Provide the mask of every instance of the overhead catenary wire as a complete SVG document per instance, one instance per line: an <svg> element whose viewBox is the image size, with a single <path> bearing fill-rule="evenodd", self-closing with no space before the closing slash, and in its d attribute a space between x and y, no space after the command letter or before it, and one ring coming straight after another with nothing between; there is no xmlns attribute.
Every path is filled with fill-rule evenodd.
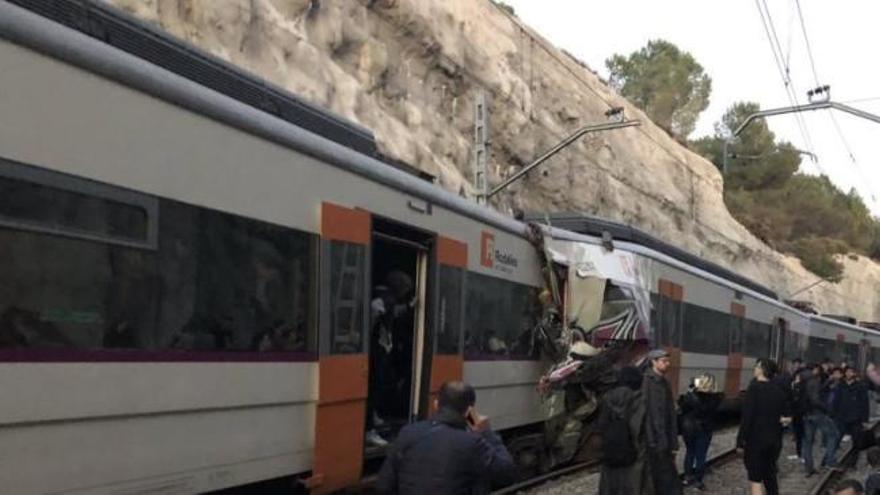
<svg viewBox="0 0 880 495"><path fill-rule="evenodd" d="M796 88L792 82L790 76L790 68L786 68L782 62L782 49L777 36L770 12L765 0L755 0L756 6L759 12L764 30L771 48L772 53L782 80L785 92L791 106L800 106ZM815 152L810 134L802 115L799 113L794 113L795 119L804 142L804 147L815 156ZM827 175L822 166L817 161L815 165L822 175Z"/></svg>
<svg viewBox="0 0 880 495"><path fill-rule="evenodd" d="M861 180L868 190L868 195L873 203L877 206L877 199L870 181L856 157L833 111L829 111L828 114L839 138L849 158ZM805 23L802 9L800 4L800 0L794 0L803 36L810 65L816 86L817 87L821 86L809 36Z"/></svg>
<svg viewBox="0 0 880 495"><path fill-rule="evenodd" d="M805 42L807 54L809 59L816 86L820 86L820 81L816 67L811 45L807 32L802 11L800 4L800 0L795 0L796 9L802 30Z"/></svg>

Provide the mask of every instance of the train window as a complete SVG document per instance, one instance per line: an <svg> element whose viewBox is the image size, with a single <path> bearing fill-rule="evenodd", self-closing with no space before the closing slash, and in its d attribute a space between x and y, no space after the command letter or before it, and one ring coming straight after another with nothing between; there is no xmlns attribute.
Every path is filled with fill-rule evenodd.
<svg viewBox="0 0 880 495"><path fill-rule="evenodd" d="M467 277L466 292L465 354L472 358L501 357L537 359L537 350L533 345L532 332L540 317L540 309L537 296L537 290L533 287L475 273L469 272Z"/></svg>
<svg viewBox="0 0 880 495"><path fill-rule="evenodd" d="M846 361L848 365L857 366L858 364L859 352L859 348L858 344L852 343L844 343L843 354L843 359L840 361Z"/></svg>
<svg viewBox="0 0 880 495"><path fill-rule="evenodd" d="M70 236L0 227L0 242L6 254L0 258L0 277L4 282L0 295L0 347L73 349L78 350L122 349L152 351L210 351L313 352L315 348L315 236L306 233L246 218L166 200L158 200L159 218L156 249L142 249L120 244L90 241ZM26 203L16 202L15 208L29 209Z"/></svg>
<svg viewBox="0 0 880 495"><path fill-rule="evenodd" d="M743 326L743 347L742 351L746 356L758 358L770 358L770 347L772 326L768 324L746 319Z"/></svg>
<svg viewBox="0 0 880 495"><path fill-rule="evenodd" d="M796 358L803 358L801 348L801 340L802 336L799 334L789 330L785 333L784 344L784 357L788 362Z"/></svg>
<svg viewBox="0 0 880 495"><path fill-rule="evenodd" d="M727 320L728 315L724 313L696 305L685 303L684 308L684 315L682 341L682 351L726 355L728 351L729 333L729 324Z"/></svg>
<svg viewBox="0 0 880 495"><path fill-rule="evenodd" d="M365 253L365 246L339 241L331 241L329 254L330 270L329 300L330 350L331 354L345 354L364 352L364 317Z"/></svg>
<svg viewBox="0 0 880 495"><path fill-rule="evenodd" d="M464 272L462 268L441 265L439 271L440 276L439 287L439 318L437 348L438 354L458 354L460 350L461 333L463 312L464 282Z"/></svg>
<svg viewBox="0 0 880 495"><path fill-rule="evenodd" d="M818 337L809 336L808 359L809 362L820 363L826 358L836 360L837 358L836 345L835 341L830 340Z"/></svg>
<svg viewBox="0 0 880 495"><path fill-rule="evenodd" d="M682 312L682 303L666 297L661 296L660 301L660 323L661 339L659 339L661 345L666 345L675 347L679 347L680 343Z"/></svg>
<svg viewBox="0 0 880 495"><path fill-rule="evenodd" d="M155 230L157 202L154 198L76 178L0 160L0 226L147 248L155 248L156 239Z"/></svg>

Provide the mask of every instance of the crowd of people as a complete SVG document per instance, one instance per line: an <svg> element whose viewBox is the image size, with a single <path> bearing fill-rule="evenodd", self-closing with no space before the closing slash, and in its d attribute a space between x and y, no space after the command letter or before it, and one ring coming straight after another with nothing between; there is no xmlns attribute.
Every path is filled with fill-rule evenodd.
<svg viewBox="0 0 880 495"><path fill-rule="evenodd" d="M777 462L782 450L784 431L790 431L797 449L790 459L799 459L804 465L804 476L810 477L818 473L814 461L814 442L818 433L822 439L823 454L820 469L850 468L858 459L858 453L872 445L874 438L864 430L868 418L870 381L861 379L858 369L845 364L835 367L829 359L813 366L795 358L789 370L780 370L771 359L758 359L743 401L736 447L742 458L751 494L778 494ZM715 377L707 373L697 376L675 404L665 375L669 365L669 357L664 350L655 350L648 354L648 365L641 383L632 380L633 370L624 367L619 373L618 386L605 395L599 425L604 437L604 463L600 485L600 494L680 494L685 485L705 491L706 460L723 397L716 388ZM865 484L872 495L880 486L880 447L868 451L868 461L878 469ZM850 457L848 466L838 465L836 454L841 442L852 442L856 455ZM680 436L685 448L684 462L679 471L674 461ZM624 436L613 427L614 421L621 417L629 418L629 429ZM848 480L841 488L863 490L861 482ZM620 450L637 452L626 463L620 462Z"/></svg>
<svg viewBox="0 0 880 495"><path fill-rule="evenodd" d="M777 462L781 454L785 432L790 430L796 449L790 460L800 459L804 466L803 476L810 477L817 473L813 460L815 436L821 435L824 449L820 469L840 469L835 456L841 442L852 442L856 454L848 462L857 463L859 452L863 450L873 471L864 481L846 479L834 489L837 495L880 494L880 449L865 428L869 407L869 389L875 388L875 380L863 380L857 369L845 364L836 367L828 360L814 366L795 359L788 370L779 370L774 360L758 359L743 401L736 447L742 458L751 495L778 495ZM602 465L599 495L680 495L686 485L705 491L706 461L724 395L717 390L715 377L707 372L697 376L676 402L666 375L671 365L669 353L659 348L650 352L642 367L624 367L617 372L617 383L603 395L596 427L602 434ZM457 381L442 385L438 399L439 412L431 419L407 426L392 445L379 476L379 489L384 493L485 493L517 478L513 460L485 418L475 411L476 396L471 386ZM680 470L676 459L681 437L686 450Z"/></svg>

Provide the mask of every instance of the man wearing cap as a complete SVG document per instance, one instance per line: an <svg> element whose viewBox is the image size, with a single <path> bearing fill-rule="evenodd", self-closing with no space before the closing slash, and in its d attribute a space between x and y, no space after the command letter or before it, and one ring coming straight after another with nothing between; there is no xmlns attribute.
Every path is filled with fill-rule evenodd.
<svg viewBox="0 0 880 495"><path fill-rule="evenodd" d="M683 493L675 465L675 453L678 449L678 438L676 414L672 392L665 375L670 366L669 354L665 350L655 349L648 353L649 366L645 373L642 389L646 407L645 436L647 443L648 457L655 489L655 493L674 495Z"/></svg>

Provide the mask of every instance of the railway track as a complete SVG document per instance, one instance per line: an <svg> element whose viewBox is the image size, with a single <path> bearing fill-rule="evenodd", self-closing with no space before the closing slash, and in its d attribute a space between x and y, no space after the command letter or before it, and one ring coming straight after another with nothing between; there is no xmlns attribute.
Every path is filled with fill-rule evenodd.
<svg viewBox="0 0 880 495"><path fill-rule="evenodd" d="M831 492L836 483L844 479L847 473L851 471L850 469L834 469L824 472L808 494L811 495L824 495ZM859 454L855 447L854 442L851 442L841 457L839 464L848 465ZM880 430L880 421L876 421L870 429L876 438Z"/></svg>
<svg viewBox="0 0 880 495"><path fill-rule="evenodd" d="M597 461L590 461L567 466L561 468L507 487L501 490L493 492L493 495L509 495L524 492L538 487L566 476L576 474L580 474L584 475L597 473L601 466L601 462ZM718 453L707 460L708 467L715 467L726 463L736 458L736 448L731 448Z"/></svg>

